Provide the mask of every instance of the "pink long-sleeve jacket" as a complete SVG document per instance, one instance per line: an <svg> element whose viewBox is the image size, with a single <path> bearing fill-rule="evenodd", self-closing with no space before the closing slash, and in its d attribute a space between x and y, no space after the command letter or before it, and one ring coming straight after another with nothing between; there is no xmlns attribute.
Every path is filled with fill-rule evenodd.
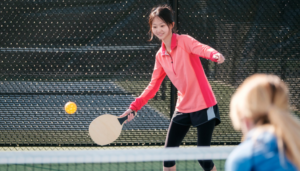
<svg viewBox="0 0 300 171"><path fill-rule="evenodd" d="M217 62L212 56L218 52L212 48L199 42L193 38L187 35L172 34L171 49L170 55L166 50L163 41L161 47L157 53L154 69L150 83L141 95L132 102L129 108L136 111L140 110L150 99L154 97L166 75L168 75L169 78L178 91L178 97L176 107L176 111L184 113L190 113L214 106L217 102L206 76L199 58L199 56Z"/></svg>

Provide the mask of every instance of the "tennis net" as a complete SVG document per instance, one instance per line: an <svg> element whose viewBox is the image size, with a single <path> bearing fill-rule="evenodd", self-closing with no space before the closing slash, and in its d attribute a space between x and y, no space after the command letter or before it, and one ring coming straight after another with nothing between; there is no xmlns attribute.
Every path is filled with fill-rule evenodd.
<svg viewBox="0 0 300 171"><path fill-rule="evenodd" d="M142 148L136 149L132 148L128 149L111 149L89 150L72 150L66 151L62 150L52 151L8 151L0 152L0 170L9 171L89 171L153 171L162 170L163 166L163 161L170 161L175 160L176 162L177 171L185 171L202 170L202 169L197 160L213 160L215 165L219 171L225 170L224 169L225 160L234 147L183 147L179 148Z"/></svg>

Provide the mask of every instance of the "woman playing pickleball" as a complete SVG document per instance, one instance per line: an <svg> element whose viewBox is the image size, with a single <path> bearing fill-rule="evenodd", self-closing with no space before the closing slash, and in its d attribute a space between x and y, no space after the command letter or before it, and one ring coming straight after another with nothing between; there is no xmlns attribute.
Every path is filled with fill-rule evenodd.
<svg viewBox="0 0 300 171"><path fill-rule="evenodd" d="M172 118L168 131L165 143L165 147L179 147L182 141L191 126L197 127L198 140L196 145L201 146L210 146L213 131L215 126L220 123L220 118L216 99L204 71L200 61L199 56L221 64L225 60L222 54L221 54L211 47L199 42L191 36L175 34L173 17L172 11L170 7L165 5L153 8L149 16L149 20L151 39L155 36L162 41L161 48L157 51L154 69L150 83L141 95L130 105L129 109L122 114L121 117L129 115L128 121L132 120L134 116L131 111L139 111L150 99L154 97L166 75L167 75L178 91L178 98L175 111ZM205 171L217 170L212 160L201 160L199 163ZM175 171L176 169L175 161L164 161L164 170Z"/></svg>

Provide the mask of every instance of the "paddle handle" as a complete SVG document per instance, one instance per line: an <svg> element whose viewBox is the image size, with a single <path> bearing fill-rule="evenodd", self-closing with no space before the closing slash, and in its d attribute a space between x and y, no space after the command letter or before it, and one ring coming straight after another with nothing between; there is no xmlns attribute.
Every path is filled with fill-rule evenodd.
<svg viewBox="0 0 300 171"><path fill-rule="evenodd" d="M133 115L136 116L136 112L134 111L124 117L118 118L119 121L121 125L128 119L128 115L132 114L131 113L135 114Z"/></svg>

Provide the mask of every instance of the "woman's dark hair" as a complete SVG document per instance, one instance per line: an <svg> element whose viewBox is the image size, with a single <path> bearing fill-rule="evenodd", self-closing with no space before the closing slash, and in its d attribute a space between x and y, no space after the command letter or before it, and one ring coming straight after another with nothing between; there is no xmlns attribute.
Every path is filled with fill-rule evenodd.
<svg viewBox="0 0 300 171"><path fill-rule="evenodd" d="M151 12L149 16L149 24L150 28L149 32L151 35L150 42L153 38L152 25L152 23L155 17L159 17L161 19L166 23L168 27L173 24L174 20L173 19L173 11L171 7L167 5L159 5L159 6L152 8ZM172 30L173 33L177 31L176 30L174 26Z"/></svg>

